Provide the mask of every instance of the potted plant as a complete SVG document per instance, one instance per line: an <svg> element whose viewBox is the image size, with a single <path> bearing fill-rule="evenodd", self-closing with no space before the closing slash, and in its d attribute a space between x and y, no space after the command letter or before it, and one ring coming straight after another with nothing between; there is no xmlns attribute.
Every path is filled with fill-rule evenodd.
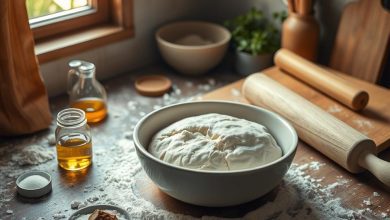
<svg viewBox="0 0 390 220"><path fill-rule="evenodd" d="M228 28L232 35L231 44L236 53L235 62L235 66L238 73L247 75L261 70L272 65L273 54L280 48L280 31L271 21L266 18L261 10L253 8L245 14L236 17L230 20L225 21L224 25ZM287 15L285 11L277 13L273 13L273 18L277 21L283 22Z"/></svg>

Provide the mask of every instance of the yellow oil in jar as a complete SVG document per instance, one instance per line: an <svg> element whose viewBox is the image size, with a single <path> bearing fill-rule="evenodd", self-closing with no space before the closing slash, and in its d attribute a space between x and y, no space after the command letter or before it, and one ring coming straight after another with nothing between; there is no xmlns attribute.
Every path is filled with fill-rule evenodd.
<svg viewBox="0 0 390 220"><path fill-rule="evenodd" d="M90 123L94 123L98 122L102 120L106 117L107 113L107 108L105 102L101 99L97 99L86 98L78 100L70 105L72 106L70 107L81 109L86 113L87 122Z"/></svg>
<svg viewBox="0 0 390 220"><path fill-rule="evenodd" d="M57 155L59 166L67 170L80 170L85 168L89 166L92 162L92 145L91 138L83 134L77 133L73 133L60 137L58 142L56 146L57 150Z"/></svg>

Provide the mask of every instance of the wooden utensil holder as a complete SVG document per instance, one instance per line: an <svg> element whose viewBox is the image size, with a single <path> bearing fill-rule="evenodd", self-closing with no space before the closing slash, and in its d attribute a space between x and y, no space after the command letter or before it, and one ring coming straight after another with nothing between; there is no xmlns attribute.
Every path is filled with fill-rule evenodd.
<svg viewBox="0 0 390 220"><path fill-rule="evenodd" d="M286 48L307 59L311 61L316 61L320 30L317 22L313 15L314 14L307 15L303 15L295 13L290 13L287 19L283 22L282 29L282 48Z"/></svg>

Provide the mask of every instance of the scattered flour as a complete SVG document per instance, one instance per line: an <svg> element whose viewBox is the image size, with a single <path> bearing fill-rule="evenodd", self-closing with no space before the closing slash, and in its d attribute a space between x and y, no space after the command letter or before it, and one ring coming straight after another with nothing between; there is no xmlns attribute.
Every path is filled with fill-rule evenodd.
<svg viewBox="0 0 390 220"><path fill-rule="evenodd" d="M50 149L44 147L40 145L29 145L31 146L27 146L22 149L17 153L13 155L12 156L12 161L22 166L27 165L37 165L51 160L55 158L55 153Z"/></svg>
<svg viewBox="0 0 390 220"><path fill-rule="evenodd" d="M179 103L184 102L196 100L201 100L200 96L206 92L208 92L213 89L217 85L217 81L213 78L209 78L206 83L198 84L196 88L197 88L196 93L194 94L188 94L188 91L184 97L182 91L177 85L173 85L172 88L172 92L164 94L160 102L154 106L153 107L154 110L161 108L163 106ZM196 89L192 87L194 87L194 83L190 81L186 81L185 84L186 87Z"/></svg>
<svg viewBox="0 0 390 220"><path fill-rule="evenodd" d="M55 136L54 134L50 134L47 138L48 144L50 146L55 146L56 145L56 141Z"/></svg>
<svg viewBox="0 0 390 220"><path fill-rule="evenodd" d="M189 88L193 87L193 82L189 81L186 81L185 83L186 87L190 87Z"/></svg>
<svg viewBox="0 0 390 220"><path fill-rule="evenodd" d="M172 88L174 94L180 96L182 93L181 89L176 85L173 85Z"/></svg>
<svg viewBox="0 0 390 220"><path fill-rule="evenodd" d="M130 111L131 110L135 110L137 106L137 103L133 101L129 101L127 104L127 105Z"/></svg>
<svg viewBox="0 0 390 220"><path fill-rule="evenodd" d="M93 203L99 200L99 197L95 196L91 197L87 199L88 202Z"/></svg>
<svg viewBox="0 0 390 220"><path fill-rule="evenodd" d="M128 131L124 132L124 137L128 139L132 139L133 133L132 129L131 131Z"/></svg>
<svg viewBox="0 0 390 220"><path fill-rule="evenodd" d="M79 209L79 205L83 203L82 202L77 200L73 200L70 205L71 205L71 209Z"/></svg>
<svg viewBox="0 0 390 220"><path fill-rule="evenodd" d="M159 105L154 105L153 108L153 110L157 110L163 107Z"/></svg>
<svg viewBox="0 0 390 220"><path fill-rule="evenodd" d="M313 161L309 163L310 169L315 170L319 170L321 166L325 165L325 163L320 163L317 161Z"/></svg>
<svg viewBox="0 0 390 220"><path fill-rule="evenodd" d="M153 204L142 197L142 193L137 190L136 180L140 175L144 175L132 141L132 132L122 133L122 139L117 140L114 147L110 147L99 152L95 151L94 160L103 176L98 184L89 186L82 192L82 196L71 202L68 207L64 207L64 211L56 213L52 210L48 210L50 218L38 217L39 220L54 218L55 219L65 219L73 212L66 212L65 209L72 208L72 211L94 204L107 204L116 205L125 209L136 219L197 219L190 216L170 212ZM314 178L309 173L321 174L322 163L313 161L305 164L293 164L281 183L275 191L276 197L243 216L244 219L365 219L371 219L372 209L366 208L353 210L343 207L342 199L336 196L334 190L348 187L348 181L341 176L337 176L338 180L334 183L326 183L326 177ZM0 218L9 219L1 214L5 214L13 217L14 212L8 208L8 204L14 197L13 190L11 195L10 190L15 181L9 182L1 177L14 178L26 171L26 168L19 168L11 173L2 171L16 169L13 164L28 165L36 165L34 169L47 168L39 165L53 159L55 154L53 148L47 148L41 147L49 142L48 138L44 144L29 146L13 155L11 159L12 163L4 165L0 163L0 177L1 181L0 188L0 210L1 208ZM161 106L197 99L203 93L213 88L210 80L207 84L198 86L199 91L191 97L184 97L173 92L158 100L156 105ZM139 102L129 101L127 106L129 110L137 110ZM377 218L387 218L390 212L389 208L386 212L377 213ZM99 162L108 160L115 161L108 166L98 166ZM184 85L189 88L195 85L188 80ZM202 219L222 219L212 216L203 216ZM130 123L136 123L138 117L130 117ZM4 149L0 149L0 156L8 154ZM370 126L365 122L354 122L359 125ZM29 143L37 143L33 138L28 140ZM239 95L237 91L232 91L232 95ZM372 196L380 196L375 191ZM31 152L32 156L26 152Z"/></svg>
<svg viewBox="0 0 390 220"><path fill-rule="evenodd" d="M216 80L212 78L209 78L207 81L209 85L214 86L216 85Z"/></svg>
<svg viewBox="0 0 390 220"><path fill-rule="evenodd" d="M94 150L94 154L97 155L101 156L99 155L103 155L107 152L104 150L100 149L98 150Z"/></svg>
<svg viewBox="0 0 390 220"><path fill-rule="evenodd" d="M163 100L169 100L170 99L170 95L167 93L166 92L163 96Z"/></svg>
<svg viewBox="0 0 390 220"><path fill-rule="evenodd" d="M323 185L322 182L324 178L315 178L308 175L306 171L317 172L323 164L315 161L300 165L296 164L292 164L282 183L276 190L277 194L274 199L243 216L244 219L359 219L372 212L366 209L351 210L342 206L342 199L334 196L334 190L339 187L346 187L349 181L341 177L334 183ZM106 167L104 171L105 175L103 180L99 187L92 185L88 198L98 198L99 203L106 204L117 205L125 209L136 219L197 219L190 216L180 214L176 214L155 206L147 200L143 198L137 190L136 181L138 175L143 175L141 166L136 155L133 142L127 139L121 139L116 142L115 154L120 155L115 159L116 163ZM96 201L91 202L90 199L83 200L76 204L86 204L76 207L79 209L88 205L94 204ZM211 216L203 216L202 219L221 219ZM98 189L104 187L104 192Z"/></svg>
<svg viewBox="0 0 390 220"><path fill-rule="evenodd" d="M182 93L181 89L178 87L173 87L173 92L169 93L165 93L162 98L157 104L153 106L153 110L156 110L168 105L184 102L185 102L198 99L203 93L209 90L211 90L211 86L207 84L204 85L200 84L202 85L198 85L199 93L189 97L187 96L183 96ZM190 83L191 87L194 85Z"/></svg>
<svg viewBox="0 0 390 220"><path fill-rule="evenodd" d="M309 168L309 164L304 164L300 166L296 169L302 170L300 171L303 171Z"/></svg>
<svg viewBox="0 0 390 220"><path fill-rule="evenodd" d="M324 188L320 190L324 192L327 191L331 191L335 189L348 183L349 181L345 179L339 179L339 180L333 183L326 186L325 188Z"/></svg>
<svg viewBox="0 0 390 220"><path fill-rule="evenodd" d="M325 164L315 161L302 164L293 164L284 178L282 182L275 191L275 197L271 200L243 216L244 219L356 219L365 218L370 219L373 214L373 210L369 208L357 209L354 210L343 207L343 203L341 198L335 196L334 191L342 189L348 186L349 181L341 176L337 176L336 182L324 184L325 177L315 178L308 173L321 173L321 167ZM161 207L157 207L142 196L137 187L136 182L140 175L144 175L135 151L134 145L131 139L123 137L115 142L115 146L105 150L96 155L95 161L113 160L115 163L106 163L110 166L102 166L98 168L103 172L102 180L96 185L87 184L84 188L84 195L80 198L76 198L61 212L57 212L51 215L53 219L66 219L73 212L65 212L66 208L74 210L80 209L95 204L107 204L116 205L125 209L136 219L197 219L195 217L170 212ZM378 213L376 217L387 218L388 214L387 211ZM202 219L222 219L212 216L203 216ZM117 156L107 158L109 152ZM374 192L373 197L380 194ZM48 147L45 151L52 149Z"/></svg>
<svg viewBox="0 0 390 220"><path fill-rule="evenodd" d="M200 84L199 86L198 84L198 89L201 90L206 91L210 91L212 87L211 85L207 84Z"/></svg>
<svg viewBox="0 0 390 220"><path fill-rule="evenodd" d="M363 200L363 204L369 206L373 205L372 204L371 200L369 199L371 198L366 198L368 199Z"/></svg>
<svg viewBox="0 0 390 220"><path fill-rule="evenodd" d="M85 201L83 202L82 203L78 205L78 209L84 208L88 206L88 203Z"/></svg>
<svg viewBox="0 0 390 220"><path fill-rule="evenodd" d="M317 161L311 161L311 162L304 164L298 167L298 169L304 171L302 170L307 170L309 168L312 170L319 170L321 166L325 165L325 163L320 163Z"/></svg>
<svg viewBox="0 0 390 220"><path fill-rule="evenodd" d="M373 192L373 196L375 197L379 197L381 195L377 192Z"/></svg>
<svg viewBox="0 0 390 220"><path fill-rule="evenodd" d="M239 90L235 88L231 89L231 94L236 97L242 96L241 95L241 94L240 90Z"/></svg>
<svg viewBox="0 0 390 220"><path fill-rule="evenodd" d="M66 215L62 213L55 213L57 214L53 214L52 218L53 216L53 219L57 220L60 219L65 219L66 217Z"/></svg>
<svg viewBox="0 0 390 220"><path fill-rule="evenodd" d="M370 121L366 120L359 119L355 119L354 121L353 119L353 123L355 123L359 128L366 129L370 129L374 127L372 123Z"/></svg>
<svg viewBox="0 0 390 220"><path fill-rule="evenodd" d="M327 112L332 113L338 113L342 111L342 108L340 106L336 105L331 105L333 106L329 106L327 110Z"/></svg>

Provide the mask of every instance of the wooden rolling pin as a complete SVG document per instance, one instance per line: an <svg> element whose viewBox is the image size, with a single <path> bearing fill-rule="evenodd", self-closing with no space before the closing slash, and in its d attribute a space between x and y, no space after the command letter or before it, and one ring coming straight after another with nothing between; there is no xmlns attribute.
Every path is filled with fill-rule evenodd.
<svg viewBox="0 0 390 220"><path fill-rule="evenodd" d="M253 104L264 107L280 114L289 120L297 131L299 138L319 151L352 173L357 173L367 169L386 185L390 187L390 163L380 159L376 156L375 143L367 137L326 112L297 94L265 75L260 73L249 75L245 80L242 88L242 92L247 99Z"/></svg>
<svg viewBox="0 0 390 220"><path fill-rule="evenodd" d="M363 109L368 104L369 96L367 92L353 85L340 77L313 63L286 49L281 49L275 54L274 61L277 66L311 86L319 90L334 99L345 105L353 110L358 111Z"/></svg>

